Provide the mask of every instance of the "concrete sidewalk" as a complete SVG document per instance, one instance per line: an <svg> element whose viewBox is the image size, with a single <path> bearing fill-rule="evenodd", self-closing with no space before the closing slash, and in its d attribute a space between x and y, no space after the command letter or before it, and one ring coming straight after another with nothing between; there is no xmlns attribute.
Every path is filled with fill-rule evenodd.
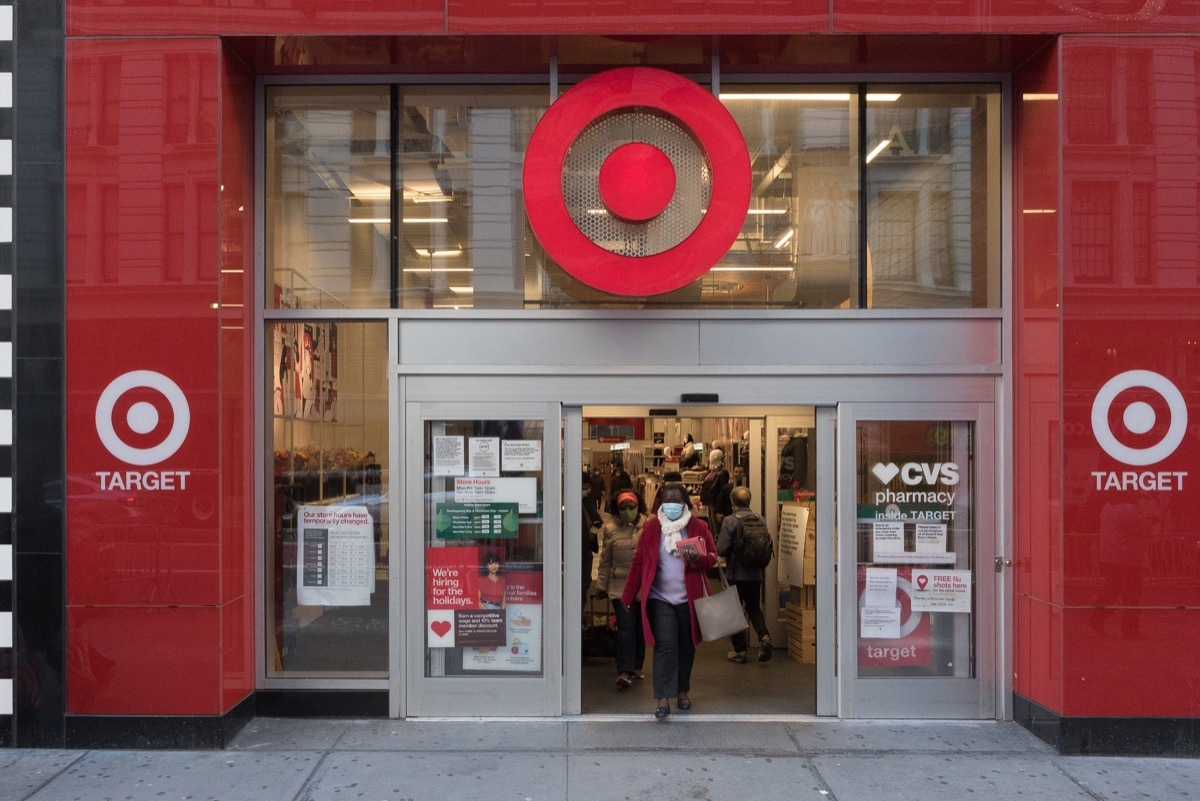
<svg viewBox="0 0 1200 801"><path fill-rule="evenodd" d="M848 721L808 718L737 720L676 714L667 719L439 720L435 721L254 719L225 751L110 751L0 750L0 800L5 801L355 801L596 801L725 799L843 801L1082 800L1179 799L1200 797L1200 759L1060 756L1015 723Z"/></svg>

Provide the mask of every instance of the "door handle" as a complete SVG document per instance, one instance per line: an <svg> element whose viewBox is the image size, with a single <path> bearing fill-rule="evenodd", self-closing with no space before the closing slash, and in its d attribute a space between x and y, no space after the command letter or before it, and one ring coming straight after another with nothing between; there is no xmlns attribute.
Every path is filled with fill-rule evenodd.
<svg viewBox="0 0 1200 801"><path fill-rule="evenodd" d="M1003 568L1012 566L1012 561L1001 556L997 556L995 559L995 572L999 573L1002 572Z"/></svg>

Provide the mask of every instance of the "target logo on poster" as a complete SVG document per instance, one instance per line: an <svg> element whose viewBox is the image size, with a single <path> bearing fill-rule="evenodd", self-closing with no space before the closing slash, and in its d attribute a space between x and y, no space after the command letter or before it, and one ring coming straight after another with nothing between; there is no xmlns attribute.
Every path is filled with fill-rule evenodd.
<svg viewBox="0 0 1200 801"><path fill-rule="evenodd" d="M1131 370L1116 375L1102 386L1094 400L1091 411L1091 427L1097 443L1108 456L1126 465L1138 467L1156 464L1171 456L1182 443L1187 430L1188 414L1184 397L1176 385L1161 374L1147 370ZM1182 489L1186 472L1093 471L1097 490L1165 490ZM1118 431L1114 431L1114 418L1119 414ZM1165 425L1159 418L1165 412Z"/></svg>
<svg viewBox="0 0 1200 801"><path fill-rule="evenodd" d="M176 453L185 441L190 427L190 407L184 394L176 383L163 374L148 370L126 372L111 381L101 394L96 406L95 419L96 430L101 442L110 454L126 464L138 466L149 466L161 463ZM102 489L129 490L184 490L190 471L97 471Z"/></svg>
<svg viewBox="0 0 1200 801"><path fill-rule="evenodd" d="M705 274L733 245L747 216L751 187L750 160L746 144L733 117L714 96L695 83L666 71L646 68L623 68L596 75L574 86L549 107L532 134L525 159L523 180L525 203L530 224L541 245L564 271L587 285L618 296L648 296L680 289Z"/></svg>

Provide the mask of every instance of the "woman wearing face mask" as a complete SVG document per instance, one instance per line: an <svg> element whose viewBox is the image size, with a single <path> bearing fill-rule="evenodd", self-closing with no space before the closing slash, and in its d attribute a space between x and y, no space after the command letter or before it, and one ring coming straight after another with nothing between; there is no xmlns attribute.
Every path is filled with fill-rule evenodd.
<svg viewBox="0 0 1200 801"><path fill-rule="evenodd" d="M625 586L636 547L641 535L645 521L642 500L630 489L618 493L615 500L618 518L605 525L595 597L611 599L616 613L617 631L616 649L617 687L622 690L631 686L633 679L642 679L645 654L645 644L642 629L640 601L635 600L628 605L621 602L621 595Z"/></svg>
<svg viewBox="0 0 1200 801"><path fill-rule="evenodd" d="M679 483L665 484L660 494L662 503L657 515L646 522L632 561L621 600L626 606L640 598L646 642L653 646L653 684L657 703L655 719L666 718L670 713L669 697L676 696L679 711L691 710L690 681L696 646L703 640L693 609L694 600L703 595L708 570L716 563L715 543L706 522L691 514L691 505L685 487ZM704 554L692 553L686 560L678 548L679 540L698 536L704 543Z"/></svg>

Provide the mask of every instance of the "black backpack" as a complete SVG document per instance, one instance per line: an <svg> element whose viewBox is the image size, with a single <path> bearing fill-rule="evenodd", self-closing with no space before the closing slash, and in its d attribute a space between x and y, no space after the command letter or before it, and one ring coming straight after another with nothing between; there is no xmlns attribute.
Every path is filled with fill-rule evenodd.
<svg viewBox="0 0 1200 801"><path fill-rule="evenodd" d="M769 565L773 557L773 541L765 520L755 513L751 512L745 515L735 514L737 529L732 551L738 567L750 569L763 569Z"/></svg>

